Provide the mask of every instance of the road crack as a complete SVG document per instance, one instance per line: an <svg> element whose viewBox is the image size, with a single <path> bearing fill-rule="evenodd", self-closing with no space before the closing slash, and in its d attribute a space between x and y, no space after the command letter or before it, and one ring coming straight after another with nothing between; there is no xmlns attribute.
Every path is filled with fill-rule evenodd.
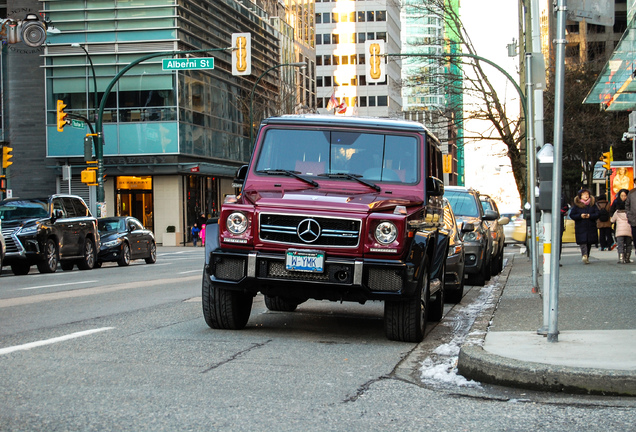
<svg viewBox="0 0 636 432"><path fill-rule="evenodd" d="M249 348L237 352L230 357L222 361L212 365L200 373L204 374L219 367L237 359L245 354L249 353L253 350L260 348L273 341L270 339L264 342L252 344Z"/></svg>

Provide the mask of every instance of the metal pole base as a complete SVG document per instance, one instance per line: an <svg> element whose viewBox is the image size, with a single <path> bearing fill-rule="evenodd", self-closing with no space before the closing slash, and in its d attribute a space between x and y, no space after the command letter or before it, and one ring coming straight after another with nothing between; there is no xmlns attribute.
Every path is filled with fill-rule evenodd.
<svg viewBox="0 0 636 432"><path fill-rule="evenodd" d="M553 343L558 342L558 336L559 332L555 333L548 333L547 336L547 341Z"/></svg>

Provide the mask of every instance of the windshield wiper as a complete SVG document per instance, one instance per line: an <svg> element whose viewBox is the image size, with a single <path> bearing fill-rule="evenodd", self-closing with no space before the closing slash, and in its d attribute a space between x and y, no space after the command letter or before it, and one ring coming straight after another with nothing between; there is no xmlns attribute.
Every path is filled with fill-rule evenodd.
<svg viewBox="0 0 636 432"><path fill-rule="evenodd" d="M361 178L362 176L358 174L340 173L324 173L317 176L325 176L329 178L344 178L357 181L360 183L372 188L377 191L381 191L381 188L377 185L369 181L365 180Z"/></svg>
<svg viewBox="0 0 636 432"><path fill-rule="evenodd" d="M260 170L256 172L261 173L265 173L269 175L284 175L294 177L307 183L315 187L319 187L319 185L316 181L302 177L298 171L285 170L279 169L270 169L268 170Z"/></svg>

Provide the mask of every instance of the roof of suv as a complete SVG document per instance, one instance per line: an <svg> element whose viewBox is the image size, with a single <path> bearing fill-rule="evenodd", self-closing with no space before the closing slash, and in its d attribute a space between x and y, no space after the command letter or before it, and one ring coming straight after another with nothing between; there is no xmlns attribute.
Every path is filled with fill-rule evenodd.
<svg viewBox="0 0 636 432"><path fill-rule="evenodd" d="M479 194L479 191L471 187L457 186L445 186L445 190L452 191L470 193L475 193Z"/></svg>
<svg viewBox="0 0 636 432"><path fill-rule="evenodd" d="M291 125L296 124L322 126L355 127L377 129L397 129L416 132L426 132L437 141L437 139L425 126L420 123L408 120L370 117L335 116L331 115L304 114L300 115L286 115L264 119L261 124L268 125L284 124Z"/></svg>

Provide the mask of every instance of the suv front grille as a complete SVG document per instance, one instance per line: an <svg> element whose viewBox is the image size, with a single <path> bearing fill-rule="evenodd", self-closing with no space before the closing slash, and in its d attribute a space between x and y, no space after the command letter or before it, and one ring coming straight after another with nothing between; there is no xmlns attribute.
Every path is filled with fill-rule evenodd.
<svg viewBox="0 0 636 432"><path fill-rule="evenodd" d="M262 213L260 217L260 240L279 243L330 247L356 247L359 241L361 225L361 219L351 219L282 214ZM308 234L303 235L304 231Z"/></svg>
<svg viewBox="0 0 636 432"><path fill-rule="evenodd" d="M2 234L5 240L6 252L8 254L15 253L19 253L23 249L21 244L16 239L13 234L16 230L17 224L16 227L3 225L2 230Z"/></svg>

